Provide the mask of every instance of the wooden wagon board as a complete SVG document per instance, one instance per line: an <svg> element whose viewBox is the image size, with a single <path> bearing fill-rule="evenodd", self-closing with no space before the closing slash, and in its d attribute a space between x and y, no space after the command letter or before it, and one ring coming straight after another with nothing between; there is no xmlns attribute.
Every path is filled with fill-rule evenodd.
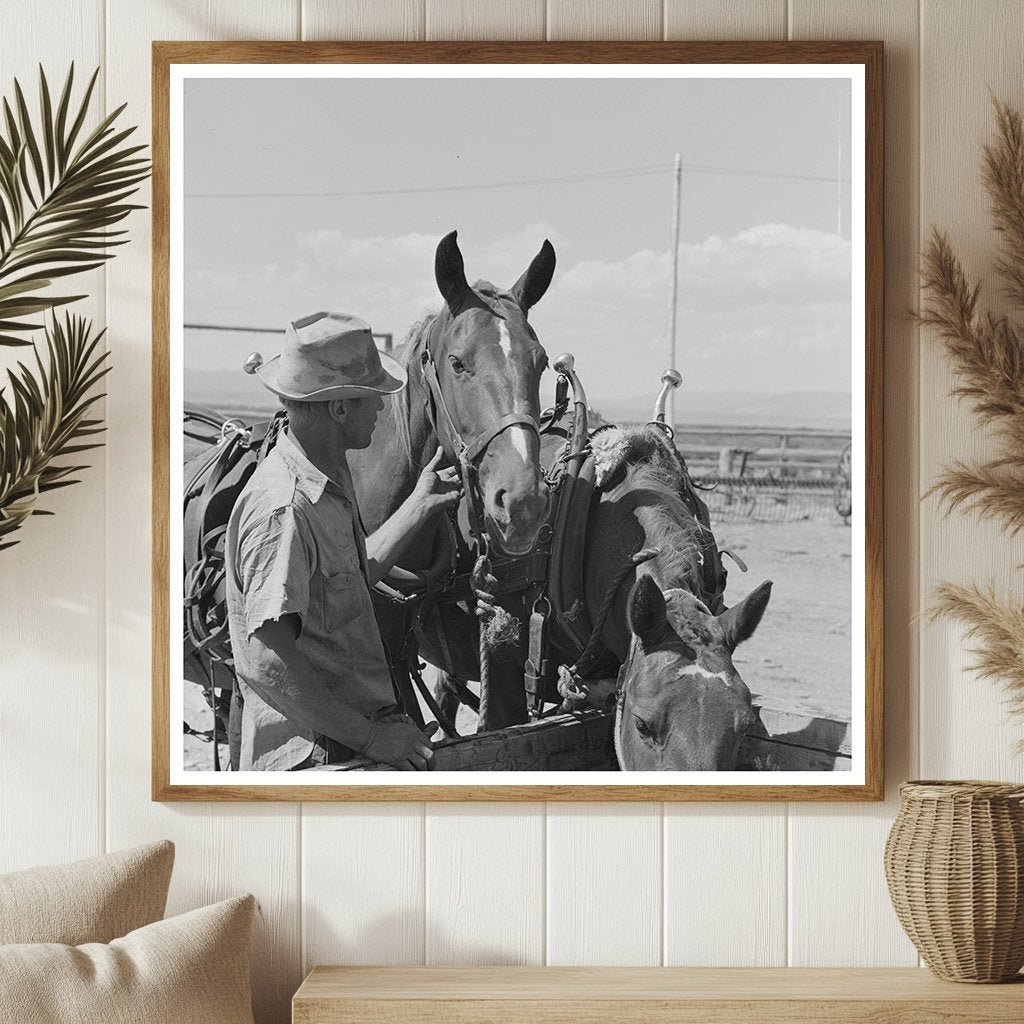
<svg viewBox="0 0 1024 1024"><path fill-rule="evenodd" d="M439 741L434 748L434 769L440 771L587 771L617 770L612 739L613 711L585 710L551 716L542 720L491 732ZM795 771L848 771L851 767L850 725L845 722L766 708L757 708L759 724L748 734L741 748L740 770ZM318 767L310 771L392 771L389 767L360 759L345 763Z"/></svg>

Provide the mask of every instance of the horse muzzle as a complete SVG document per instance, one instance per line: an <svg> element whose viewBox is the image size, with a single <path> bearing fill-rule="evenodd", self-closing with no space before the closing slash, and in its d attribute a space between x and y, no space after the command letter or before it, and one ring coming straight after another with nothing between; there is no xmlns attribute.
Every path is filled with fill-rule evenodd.
<svg viewBox="0 0 1024 1024"><path fill-rule="evenodd" d="M514 491L497 486L491 495L485 495L485 511L491 536L501 550L508 555L525 555L534 549L542 527L546 521L551 492L542 478L532 488Z"/></svg>

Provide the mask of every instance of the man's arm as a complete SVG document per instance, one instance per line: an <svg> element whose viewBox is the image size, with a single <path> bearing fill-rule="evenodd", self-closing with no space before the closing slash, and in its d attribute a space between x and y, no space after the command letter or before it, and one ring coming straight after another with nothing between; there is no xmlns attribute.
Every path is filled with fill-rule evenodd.
<svg viewBox="0 0 1024 1024"><path fill-rule="evenodd" d="M249 641L251 658L253 665L252 681L247 680L265 701L287 718L314 732L326 734L336 741L361 753L370 741L371 723L367 718L349 705L338 699L325 684L296 644L299 630L298 615L288 614L276 620L266 622L254 631Z"/></svg>
<svg viewBox="0 0 1024 1024"><path fill-rule="evenodd" d="M443 450L440 446L431 460L424 468L411 495L366 541L369 582L371 586L380 581L397 562L410 540L435 514L457 505L462 493L458 469L452 466L438 471L437 467L443 456Z"/></svg>
<svg viewBox="0 0 1024 1024"><path fill-rule="evenodd" d="M249 641L254 668L253 681L247 680L265 701L287 718L318 734L324 734L359 753L402 770L424 770L434 755L427 739L411 722L373 722L350 705L341 700L327 687L296 644L299 631L298 615L288 614L276 620L268 621L255 630Z"/></svg>

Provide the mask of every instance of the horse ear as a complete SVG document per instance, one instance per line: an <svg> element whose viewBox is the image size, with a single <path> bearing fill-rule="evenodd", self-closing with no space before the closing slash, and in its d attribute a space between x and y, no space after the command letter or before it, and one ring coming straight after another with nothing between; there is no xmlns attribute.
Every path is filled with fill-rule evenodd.
<svg viewBox="0 0 1024 1024"><path fill-rule="evenodd" d="M647 573L638 578L631 591L628 602L628 618L631 629L645 645L656 641L664 635L667 627L666 605L663 593L655 580Z"/></svg>
<svg viewBox="0 0 1024 1024"><path fill-rule="evenodd" d="M524 273L510 290L512 294L525 313L542 298L549 286L554 272L556 261L555 252L550 242L545 240L540 250Z"/></svg>
<svg viewBox="0 0 1024 1024"><path fill-rule="evenodd" d="M718 622L722 625L730 652L753 634L759 624L766 609L772 590L772 581L765 581L736 605L717 616Z"/></svg>
<svg viewBox="0 0 1024 1024"><path fill-rule="evenodd" d="M465 274L463 257L457 242L457 231L452 231L439 242L435 255L435 279L439 290L451 312L457 313L470 289Z"/></svg>

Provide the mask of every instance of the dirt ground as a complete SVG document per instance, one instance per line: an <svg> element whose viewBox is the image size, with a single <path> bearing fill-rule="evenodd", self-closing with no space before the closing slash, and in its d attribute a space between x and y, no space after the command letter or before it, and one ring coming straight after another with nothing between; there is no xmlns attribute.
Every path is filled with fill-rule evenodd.
<svg viewBox="0 0 1024 1024"><path fill-rule="evenodd" d="M799 710L849 722L851 702L851 530L837 519L830 521L809 520L775 523L742 521L716 523L715 530L720 546L732 550L749 565L745 574L727 557L729 576L727 603L734 604L766 578L774 581L772 597L759 629L736 653L735 662L750 689L764 705L785 710ZM185 712L188 723L197 730L210 730L212 721L200 687L185 683ZM211 743L193 736L185 736L185 769L212 769ZM459 730L472 728L468 711L459 718Z"/></svg>
<svg viewBox="0 0 1024 1024"><path fill-rule="evenodd" d="M200 686L186 680L183 684L184 688L184 711L186 723L192 728L201 732L207 732L212 729L213 717ZM214 767L212 745L210 740L193 735L185 734L184 739L184 770L212 771ZM228 752L226 744L220 744L220 750L223 769L228 765Z"/></svg>
<svg viewBox="0 0 1024 1024"><path fill-rule="evenodd" d="M716 524L715 531L720 547L731 549L749 565L745 575L726 557L729 580L727 604L734 604L766 578L774 581L772 597L759 628L752 638L737 650L734 660L750 690L767 706L785 710L801 710L849 722L851 705L852 642L851 637L851 530L836 517L825 522L811 520L777 523L739 521Z"/></svg>

